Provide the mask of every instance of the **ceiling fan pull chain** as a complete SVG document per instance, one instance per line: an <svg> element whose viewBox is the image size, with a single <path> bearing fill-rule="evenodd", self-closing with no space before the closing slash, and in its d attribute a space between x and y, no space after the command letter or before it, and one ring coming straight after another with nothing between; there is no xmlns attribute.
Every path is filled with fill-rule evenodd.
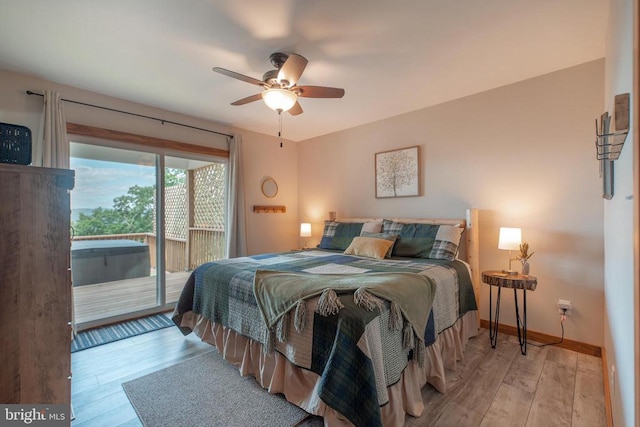
<svg viewBox="0 0 640 427"><path fill-rule="evenodd" d="M283 147L282 138L282 111L280 110L278 111L279 121L279 129L278 136L280 139L280 145L281 149Z"/></svg>

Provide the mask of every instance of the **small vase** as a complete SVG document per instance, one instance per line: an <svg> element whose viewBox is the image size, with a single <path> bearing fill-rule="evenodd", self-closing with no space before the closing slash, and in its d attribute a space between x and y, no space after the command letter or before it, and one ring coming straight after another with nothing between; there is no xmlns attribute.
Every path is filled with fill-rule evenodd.
<svg viewBox="0 0 640 427"><path fill-rule="evenodd" d="M529 263L525 261L522 264L521 274L525 276L527 276L529 275L530 267Z"/></svg>

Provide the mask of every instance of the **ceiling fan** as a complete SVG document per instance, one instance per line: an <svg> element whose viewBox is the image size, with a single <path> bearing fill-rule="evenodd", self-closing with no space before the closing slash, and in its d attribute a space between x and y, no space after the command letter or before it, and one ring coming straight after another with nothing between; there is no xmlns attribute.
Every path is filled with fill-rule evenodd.
<svg viewBox="0 0 640 427"><path fill-rule="evenodd" d="M265 88L261 93L250 96L231 103L236 106L242 105L262 99L268 107L279 113L287 111L292 115L300 115L303 111L298 101L298 97L319 98L340 98L344 96L345 90L340 88L317 86L297 86L297 83L307 64L308 60L302 56L294 53L288 55L277 51L269 56L272 65L277 69L267 71L260 80L219 67L214 67L212 71L249 83Z"/></svg>

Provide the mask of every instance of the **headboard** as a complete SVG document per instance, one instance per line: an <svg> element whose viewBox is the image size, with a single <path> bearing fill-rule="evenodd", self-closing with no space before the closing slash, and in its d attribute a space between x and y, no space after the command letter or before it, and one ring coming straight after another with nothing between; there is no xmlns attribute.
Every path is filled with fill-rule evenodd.
<svg viewBox="0 0 640 427"><path fill-rule="evenodd" d="M479 246L478 209L467 209L465 219L422 218L385 218L396 222L409 223L418 223L438 225L451 225L464 228L462 239L465 243L460 245L460 250L458 258L465 261L470 265L472 280L478 307L480 307L480 303L479 299L481 279L479 263ZM336 218L335 222L367 222L382 221L384 218L364 217L346 217L344 218Z"/></svg>

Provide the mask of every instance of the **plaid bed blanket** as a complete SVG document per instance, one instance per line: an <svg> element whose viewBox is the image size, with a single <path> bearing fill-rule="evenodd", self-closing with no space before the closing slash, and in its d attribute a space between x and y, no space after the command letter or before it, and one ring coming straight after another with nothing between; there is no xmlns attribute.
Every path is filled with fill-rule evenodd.
<svg viewBox="0 0 640 427"><path fill-rule="evenodd" d="M259 310L253 290L256 270L268 270L284 272L326 274L361 274L387 272L406 272L424 275L436 282L436 291L424 335L426 345L433 344L438 333L450 327L468 311L477 309L467 267L463 262L417 259L393 259L377 260L345 255L330 251L313 250L236 258L205 264L195 269L186 284L174 313L174 321L179 327L182 314L192 311L266 345L270 342L269 332ZM304 332L298 333L290 326L287 341L279 343L274 348L298 366L312 370L320 376L318 394L326 404L341 413L357 426L376 426L381 424L379 407L388 402L386 388L398 381L412 354L403 344L402 331L389 329L390 312L388 303L372 312L353 303L353 295L339 295L344 308L335 316L312 315ZM317 297L309 302L311 312L317 303ZM191 333L189 329L181 328L184 334Z"/></svg>
<svg viewBox="0 0 640 427"><path fill-rule="evenodd" d="M305 301L316 296L320 297L315 312L324 316L337 314L342 307L338 295L342 293L352 294L357 306L367 308L370 312L376 308L381 311L385 301L391 304L392 315L389 327L395 329L407 327L406 335L415 337L422 342L436 287L435 282L427 276L414 273L397 272L372 273L364 275L342 274L318 274L279 272L268 270L257 270L255 274L254 294L265 323L270 330L280 331L293 320L296 331L302 332L307 322L308 314Z"/></svg>

